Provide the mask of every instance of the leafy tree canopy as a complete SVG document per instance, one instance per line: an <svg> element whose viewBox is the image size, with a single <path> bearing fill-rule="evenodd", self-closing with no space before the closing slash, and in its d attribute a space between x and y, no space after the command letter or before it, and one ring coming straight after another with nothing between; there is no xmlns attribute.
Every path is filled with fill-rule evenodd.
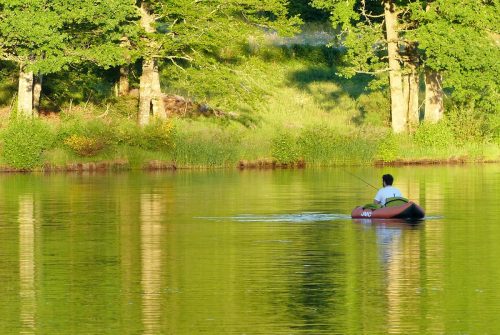
<svg viewBox="0 0 500 335"><path fill-rule="evenodd" d="M0 0L0 58L28 65L29 69L41 73L53 73L65 68L70 64L90 61L101 66L108 67L124 61L124 49L119 42L124 35L132 33L138 16L133 1L127 0L109 0L105 1L87 0L34 0L30 1L16 0Z"/></svg>

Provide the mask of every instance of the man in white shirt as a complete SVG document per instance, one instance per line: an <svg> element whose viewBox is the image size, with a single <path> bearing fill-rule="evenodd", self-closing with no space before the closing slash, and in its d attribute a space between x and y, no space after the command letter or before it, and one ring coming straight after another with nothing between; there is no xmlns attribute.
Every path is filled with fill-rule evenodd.
<svg viewBox="0 0 500 335"><path fill-rule="evenodd" d="M380 206L385 206L387 198L396 197L402 197L402 193L396 188L392 186L394 180L393 176L389 174L386 174L382 176L383 186L377 193L374 199L375 204L382 205Z"/></svg>

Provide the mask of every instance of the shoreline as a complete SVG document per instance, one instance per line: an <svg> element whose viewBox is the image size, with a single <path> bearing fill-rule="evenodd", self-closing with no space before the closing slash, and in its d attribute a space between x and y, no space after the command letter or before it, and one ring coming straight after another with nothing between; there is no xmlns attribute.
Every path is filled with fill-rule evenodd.
<svg viewBox="0 0 500 335"><path fill-rule="evenodd" d="M157 171L199 170L236 169L241 171L246 170L295 170L320 167L344 167L348 166L359 167L375 167L430 166L460 165L479 164L500 164L500 159L472 160L468 160L465 158L451 158L449 159L417 159L415 160L403 159L387 162L377 160L367 164L309 164L303 160L293 163L280 163L274 160L241 161L234 165L216 166L179 166L172 162L156 160L149 161L139 168L133 168L127 160L70 163L65 165L53 165L47 164L41 167L34 169L18 169L7 166L0 166L0 174L21 173L42 173L107 172L144 171L144 172Z"/></svg>

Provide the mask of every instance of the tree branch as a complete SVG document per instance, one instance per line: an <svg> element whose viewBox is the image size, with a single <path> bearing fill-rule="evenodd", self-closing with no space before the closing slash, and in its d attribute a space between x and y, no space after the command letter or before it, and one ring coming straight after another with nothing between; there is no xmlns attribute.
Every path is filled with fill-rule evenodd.
<svg viewBox="0 0 500 335"><path fill-rule="evenodd" d="M383 68L385 69L381 69L374 71L365 71L355 70L356 73L365 74L377 74L385 72L387 72L391 69L389 68Z"/></svg>

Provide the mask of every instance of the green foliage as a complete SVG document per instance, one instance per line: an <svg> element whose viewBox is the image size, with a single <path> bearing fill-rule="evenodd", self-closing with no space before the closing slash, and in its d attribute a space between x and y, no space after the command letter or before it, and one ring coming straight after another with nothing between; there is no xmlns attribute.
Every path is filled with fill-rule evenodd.
<svg viewBox="0 0 500 335"><path fill-rule="evenodd" d="M375 126L389 126L390 120L390 101L388 97L382 92L372 92L365 95L360 96L357 101L357 106L360 112L360 116L355 119L358 123L370 125Z"/></svg>
<svg viewBox="0 0 500 335"><path fill-rule="evenodd" d="M68 149L73 153L82 157L94 157L110 148L118 142L117 135L117 128L109 121L96 118L89 118L79 114L69 114L65 113L61 116L63 121L57 129L56 138L56 146Z"/></svg>
<svg viewBox="0 0 500 335"><path fill-rule="evenodd" d="M383 138L379 140L377 151L375 157L380 160L384 162L390 162L395 161L398 157L401 149L400 144L400 138L394 134L390 133Z"/></svg>
<svg viewBox="0 0 500 335"><path fill-rule="evenodd" d="M419 145L424 147L445 148L454 143L455 139L452 130L449 125L446 121L442 121L436 124L428 123L423 123L417 130L414 135L414 141Z"/></svg>
<svg viewBox="0 0 500 335"><path fill-rule="evenodd" d="M0 26L0 45L2 45L1 56L27 66L29 70L45 74L57 72L73 64L85 62L91 62L106 67L113 66L124 62L126 49L121 40L126 34L130 38L134 36L133 30L137 17L135 1L129 0L110 0L97 3L93 0L58 0L22 1L0 0L1 15Z"/></svg>
<svg viewBox="0 0 500 335"><path fill-rule="evenodd" d="M3 143L1 152L3 158L8 165L18 169L28 170L43 165L43 152L52 146L54 139L54 134L48 125L39 120L18 118L11 121L1 135Z"/></svg>
<svg viewBox="0 0 500 335"><path fill-rule="evenodd" d="M334 130L324 125L314 125L306 128L302 131L297 141L301 155L307 163L320 162L326 162L334 156L336 152L336 136Z"/></svg>
<svg viewBox="0 0 500 335"><path fill-rule="evenodd" d="M341 135L337 132L339 131L324 125L318 124L306 128L302 131L297 141L300 149L301 156L308 164L331 165L339 164L342 165L363 164L372 160L374 155L375 147L368 138L350 134Z"/></svg>
<svg viewBox="0 0 500 335"><path fill-rule="evenodd" d="M160 120L155 120L148 125L142 130L143 142L142 147L148 150L169 151L173 149L174 145L174 139L176 135L176 130L174 122L170 120L166 121Z"/></svg>
<svg viewBox="0 0 500 335"><path fill-rule="evenodd" d="M168 120L166 121L155 119L148 125L143 128L139 127L133 120L121 119L113 128L113 137L116 145L123 145L140 148L151 151L159 151L168 152L172 151L175 145L175 138L177 134L176 123L172 120Z"/></svg>
<svg viewBox="0 0 500 335"><path fill-rule="evenodd" d="M104 150L118 145L122 145L141 148L150 151L162 151L169 152L173 149L176 132L175 124L172 120L164 121L155 119L148 125L142 128L134 121L122 118L108 119L87 119L81 115L63 115L64 121L58 129L56 140L59 145L64 146L80 156L88 157L97 155Z"/></svg>
<svg viewBox="0 0 500 335"><path fill-rule="evenodd" d="M175 162L178 166L201 167L211 167L234 166L239 158L238 151L240 143L240 136L222 128L206 127L204 128L195 128L188 131L180 132L175 135L172 155Z"/></svg>
<svg viewBox="0 0 500 335"><path fill-rule="evenodd" d="M300 153L299 148L297 144L297 140L296 136L289 131L285 130L279 130L276 134L271 143L272 156L277 162L285 164L290 164L298 162L300 158Z"/></svg>
<svg viewBox="0 0 500 335"><path fill-rule="evenodd" d="M441 0L426 6L415 4L411 6L411 19L419 23L416 29L409 34L410 38L417 40L423 56L422 60L425 67L444 74L444 85L453 89L452 94L453 99L463 104L472 102L484 112L493 112L498 101L498 88L500 84L500 48L498 48L498 14L500 7L499 1L471 1Z"/></svg>
<svg viewBox="0 0 500 335"><path fill-rule="evenodd" d="M175 93L192 98L199 102L211 101L214 107L238 112L242 111L249 114L250 110L255 108L256 104L266 92L256 85L251 74L236 69L235 65L229 64L219 64L215 63L202 66L191 67L184 69L172 66L165 68L164 77L164 81L169 88L171 93Z"/></svg>
<svg viewBox="0 0 500 335"><path fill-rule="evenodd" d="M457 144L463 145L467 143L484 141L487 137L486 133L487 131L487 125L485 115L480 113L472 108L454 106L450 108L448 113L446 116L446 121L454 137Z"/></svg>
<svg viewBox="0 0 500 335"><path fill-rule="evenodd" d="M58 129L56 137L56 143L59 145L63 145L66 140L72 136L76 135L87 138L92 138L106 146L114 143L116 139L114 128L107 123L100 119L86 119L79 115L63 115L63 119L64 121Z"/></svg>
<svg viewBox="0 0 500 335"><path fill-rule="evenodd" d="M494 142L500 145L500 112L489 115L488 120L488 128L492 138Z"/></svg>
<svg viewBox="0 0 500 335"><path fill-rule="evenodd" d="M76 154L83 157L88 157L95 156L101 152L104 148L106 144L102 140L98 138L94 138L83 135L79 135L73 134L65 139L64 142L65 145Z"/></svg>
<svg viewBox="0 0 500 335"><path fill-rule="evenodd" d="M368 5L370 14L379 17L367 17L365 12L362 10L366 5L365 3L357 0L311 0L312 5L318 8L329 11L331 14L332 27L339 28L341 32L332 44L340 48L345 49L345 66L339 69L342 74L348 78L352 77L358 72L376 72L387 67L386 62L386 50L387 46L384 34L382 17L378 16L383 12L383 7L382 3L375 5Z"/></svg>
<svg viewBox="0 0 500 335"><path fill-rule="evenodd" d="M81 67L74 68L70 71L63 71L45 76L44 80L43 91L44 95L50 98L41 100L45 108L54 111L69 103L73 106L83 103L87 104L91 103L98 104L105 102L110 99L113 92L113 87L115 79L113 71L106 71L94 66ZM133 112L137 113L137 109Z"/></svg>
<svg viewBox="0 0 500 335"><path fill-rule="evenodd" d="M140 51L145 58L160 53L164 57L178 65L184 65L188 62L197 66L217 65L221 57L227 59L222 50L230 51L234 46L241 45L249 36L262 33L260 28L264 27L285 34L296 32L301 20L297 17L288 17L287 0L271 0L267 1L253 0L246 0L226 1L222 0L208 1L172 0L166 6L164 1L156 0L142 1L150 14L161 18L156 23L156 32L145 35L147 45ZM157 49L158 44L162 47Z"/></svg>
<svg viewBox="0 0 500 335"><path fill-rule="evenodd" d="M290 16L299 15L305 22L327 21L329 17L329 13L326 11L319 10L311 6L310 0L290 0L288 6Z"/></svg>
<svg viewBox="0 0 500 335"><path fill-rule="evenodd" d="M0 60L0 106L3 106L11 104L13 100L14 94L17 88L17 76L16 76L18 68L11 62L4 62Z"/></svg>
<svg viewBox="0 0 500 335"><path fill-rule="evenodd" d="M130 95L116 98L112 106L112 108L118 116L119 115L131 119L136 117L138 108L138 104L139 102L137 97Z"/></svg>
<svg viewBox="0 0 500 335"><path fill-rule="evenodd" d="M115 145L122 145L141 148L145 146L144 142L143 133L143 129L137 125L137 121L126 119L121 119L113 126L114 132Z"/></svg>
<svg viewBox="0 0 500 335"><path fill-rule="evenodd" d="M431 70L442 74L444 79L443 87L448 88L452 99L462 104L474 102L476 108L485 113L497 113L498 97L498 90L500 83L500 48L498 48L498 13L500 9L500 1L473 1L439 0L437 1L389 1L394 10L397 14L398 26L405 27L397 32L399 41L401 58L411 58L411 62L406 61L401 65L412 64L422 72ZM384 4L389 2L369 2L357 0L312 0L313 6L331 12L332 26L342 31L332 44L345 49L344 66L339 69L341 74L349 78L360 72L385 74L371 83L386 86L387 80L388 57L387 42L384 27Z"/></svg>

